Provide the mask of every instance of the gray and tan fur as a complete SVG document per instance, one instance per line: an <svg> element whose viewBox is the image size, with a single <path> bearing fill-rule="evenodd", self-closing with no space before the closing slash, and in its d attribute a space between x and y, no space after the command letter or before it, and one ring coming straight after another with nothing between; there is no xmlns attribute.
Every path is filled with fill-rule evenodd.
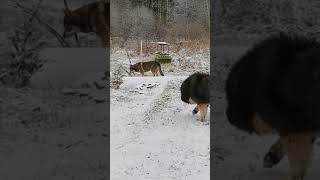
<svg viewBox="0 0 320 180"><path fill-rule="evenodd" d="M143 77L144 75L144 73L150 71L152 72L153 76L158 76L160 74L162 76L164 76L163 72L162 72L160 63L159 63L155 61L150 61L146 62L141 62L131 65L130 63L130 73L135 72L140 72Z"/></svg>
<svg viewBox="0 0 320 180"><path fill-rule="evenodd" d="M64 0L65 9L64 12L64 28L63 37L66 38L67 36L74 35L76 41L79 45L79 42L77 32L87 33L94 32L100 39L103 47L110 47L110 43L109 39L110 33L110 2L99 1L87 4L73 10L70 9L66 1Z"/></svg>

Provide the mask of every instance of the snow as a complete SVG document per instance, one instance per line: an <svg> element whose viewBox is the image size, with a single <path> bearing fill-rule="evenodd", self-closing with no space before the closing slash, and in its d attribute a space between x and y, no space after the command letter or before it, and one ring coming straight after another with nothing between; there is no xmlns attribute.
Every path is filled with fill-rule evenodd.
<svg viewBox="0 0 320 180"><path fill-rule="evenodd" d="M41 179L54 180L68 180L73 179L84 180L91 179L96 180L107 179L108 175L106 170L109 164L109 160L106 155L108 151L106 145L109 138L107 125L109 122L109 105L107 101L108 93L107 87L100 89L95 87L94 82L102 81L101 76L106 64L105 60L106 56L101 49L91 49L48 49L42 53L49 59L41 71L33 77L32 82L33 86L20 89L16 89L4 86L0 86L0 169L1 179L14 180L18 180L22 179L27 180ZM75 92L70 94L62 93L68 89ZM49 88L45 80L49 80L53 82Z"/></svg>
<svg viewBox="0 0 320 180"><path fill-rule="evenodd" d="M119 180L134 179L164 179L169 180L173 179L194 180L201 179L205 180L210 178L210 127L209 123L210 115L210 107L206 118L206 122L197 121L200 115L192 115L192 111L195 105L189 105L181 101L180 94L180 88L182 81L195 72L209 72L210 56L208 51L198 52L195 53L185 48L178 52L171 52L173 60L171 65L162 65L162 70L165 76L153 77L151 72L147 72L143 77L138 73L131 77L123 77L123 83L119 89L111 89L110 95L111 99L110 105L111 119L110 126L111 134L110 141L111 147L110 151L111 155L110 163L111 179ZM113 48L111 52L111 60L110 62L111 82L113 78L112 73L121 66L125 69L129 70L129 62L125 50ZM139 62L152 60L151 56L147 57L131 57L133 64Z"/></svg>
<svg viewBox="0 0 320 180"><path fill-rule="evenodd" d="M109 140L108 124L109 120L108 84L106 80L101 79L109 63L109 55L105 49L91 48L60 48L48 49L41 52L41 56L47 60L40 72L33 76L30 87L18 89L7 87L0 83L0 180L33 180L37 179L56 180L69 180L73 179L82 180L101 180L108 179L109 160L107 156L109 150L106 146ZM27 16L18 9L14 9L12 1L1 1L4 5L0 7L1 11L0 26L0 69L6 68L11 56L11 45L7 36L13 33L16 25L21 25ZM52 26L59 33L63 32L63 12L64 6L63 1L44 1L38 16ZM82 47L96 47L99 43L98 39L94 33L87 34L79 33L79 38ZM38 38L46 42L45 47L61 47L56 38L46 30L43 26L39 25L45 35ZM70 8L74 9L90 2L87 0L67 0ZM78 93L71 95L66 95L61 92L67 88ZM25 1L21 4L31 5L37 1ZM67 38L68 42L74 45L74 38ZM94 82L99 82L99 89L95 86ZM105 84L105 88L101 86L102 80Z"/></svg>
<svg viewBox="0 0 320 180"><path fill-rule="evenodd" d="M170 52L170 56L172 56L172 60L171 65L162 64L162 69L165 75L179 76L183 75L186 76L191 74L195 72L202 72L209 73L210 69L210 54L208 49L197 52L196 53L192 51L186 49L182 49L178 52ZM120 66L129 70L129 66L130 64L126 52L122 49L112 48L110 58L111 58L110 67L110 71L111 73ZM140 62L150 61L154 60L152 56L142 57L136 56L131 58L132 64ZM152 74L149 72L145 75L149 76ZM112 79L112 73L111 74Z"/></svg>
<svg viewBox="0 0 320 180"><path fill-rule="evenodd" d="M157 44L162 45L168 45L168 43L164 42L157 42Z"/></svg>
<svg viewBox="0 0 320 180"><path fill-rule="evenodd" d="M49 24L53 28L61 35L64 29L63 24L64 11L65 7L63 1L43 1L41 5L41 9L38 14L40 18ZM5 5L1 7L1 15L7 18L0 18L0 26L2 27L0 33L0 40L3 33L7 35L12 34L16 25L22 24L25 17L29 17L18 8L14 8L14 1L2 1L0 2ZM96 33L78 33L81 48L82 47L100 47L100 39L94 34ZM46 41L46 47L61 47L57 39L51 34L50 34L46 28L39 24L45 36L41 37L41 41ZM95 2L95 0L67 0L70 9L73 10L90 3ZM21 2L22 5L30 8L34 8L31 5L37 4L37 1L28 0ZM78 47L73 36L65 39L73 47ZM0 42L0 48L2 44L8 45L9 41L7 38L4 42Z"/></svg>
<svg viewBox="0 0 320 180"><path fill-rule="evenodd" d="M41 71L32 76L31 81L31 86L34 88L48 88L52 87L58 88L62 88L66 86L78 85L82 83L91 82L98 79L96 77L103 77L105 72L107 68L107 60L106 62L107 51L102 48L48 48L43 50L41 54L42 58L48 59L47 62L41 70Z"/></svg>
<svg viewBox="0 0 320 180"><path fill-rule="evenodd" d="M119 89L112 89L110 93L111 99L110 105L111 119L110 126L111 134L110 141L111 147L110 151L111 155L110 163L111 173L111 179L116 180L137 179L141 180L146 179L186 180L209 179L210 175L210 127L209 123L210 115L210 109L206 118L206 122L197 121L200 115L192 115L192 111L195 105L190 105L182 102L180 98L180 87L182 82L191 74L187 71L183 72L167 72L167 68L162 68L166 76L153 77L148 74L143 77L139 75L132 77L123 77L123 83ZM117 53L111 55L114 64L122 63ZM208 63L210 59L200 59Z"/></svg>

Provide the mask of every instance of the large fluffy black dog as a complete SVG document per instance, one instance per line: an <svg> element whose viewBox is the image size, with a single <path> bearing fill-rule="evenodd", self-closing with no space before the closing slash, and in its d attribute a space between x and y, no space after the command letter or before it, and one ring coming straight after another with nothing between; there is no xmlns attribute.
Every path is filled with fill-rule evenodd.
<svg viewBox="0 0 320 180"><path fill-rule="evenodd" d="M282 33L268 38L257 44L250 50L232 67L226 83L226 96L228 104L226 114L230 123L239 128L250 133L264 134L273 132L278 133L280 137L276 143L271 147L264 160L265 167L271 167L279 162L284 155L288 155L290 166L290 175L292 180L302 180L305 174L311 153L316 131L320 130L320 43L303 37L291 36Z"/></svg>
<svg viewBox="0 0 320 180"><path fill-rule="evenodd" d="M185 80L182 84L180 89L181 91L181 100L184 102L191 104L196 104L198 105L194 108L193 113L194 114L198 113L198 111L200 111L201 117L200 121L204 121L207 113L208 106L210 101L209 94L209 76L208 74L200 73L194 73Z"/></svg>

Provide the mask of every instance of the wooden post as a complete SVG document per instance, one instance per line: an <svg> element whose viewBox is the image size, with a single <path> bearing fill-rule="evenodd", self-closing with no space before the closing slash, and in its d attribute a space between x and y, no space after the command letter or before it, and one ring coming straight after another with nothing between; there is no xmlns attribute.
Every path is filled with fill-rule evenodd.
<svg viewBox="0 0 320 180"><path fill-rule="evenodd" d="M140 46L140 57L142 57L142 47L143 41L141 39Z"/></svg>

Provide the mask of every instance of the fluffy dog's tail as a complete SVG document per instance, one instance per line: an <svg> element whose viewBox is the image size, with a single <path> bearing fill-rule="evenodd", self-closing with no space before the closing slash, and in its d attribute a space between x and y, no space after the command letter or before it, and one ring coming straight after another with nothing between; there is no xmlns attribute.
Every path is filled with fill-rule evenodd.
<svg viewBox="0 0 320 180"><path fill-rule="evenodd" d="M181 100L186 103L190 103L189 100L190 96L189 89L189 85L190 79L186 79L185 82L184 80L180 88L181 94Z"/></svg>

